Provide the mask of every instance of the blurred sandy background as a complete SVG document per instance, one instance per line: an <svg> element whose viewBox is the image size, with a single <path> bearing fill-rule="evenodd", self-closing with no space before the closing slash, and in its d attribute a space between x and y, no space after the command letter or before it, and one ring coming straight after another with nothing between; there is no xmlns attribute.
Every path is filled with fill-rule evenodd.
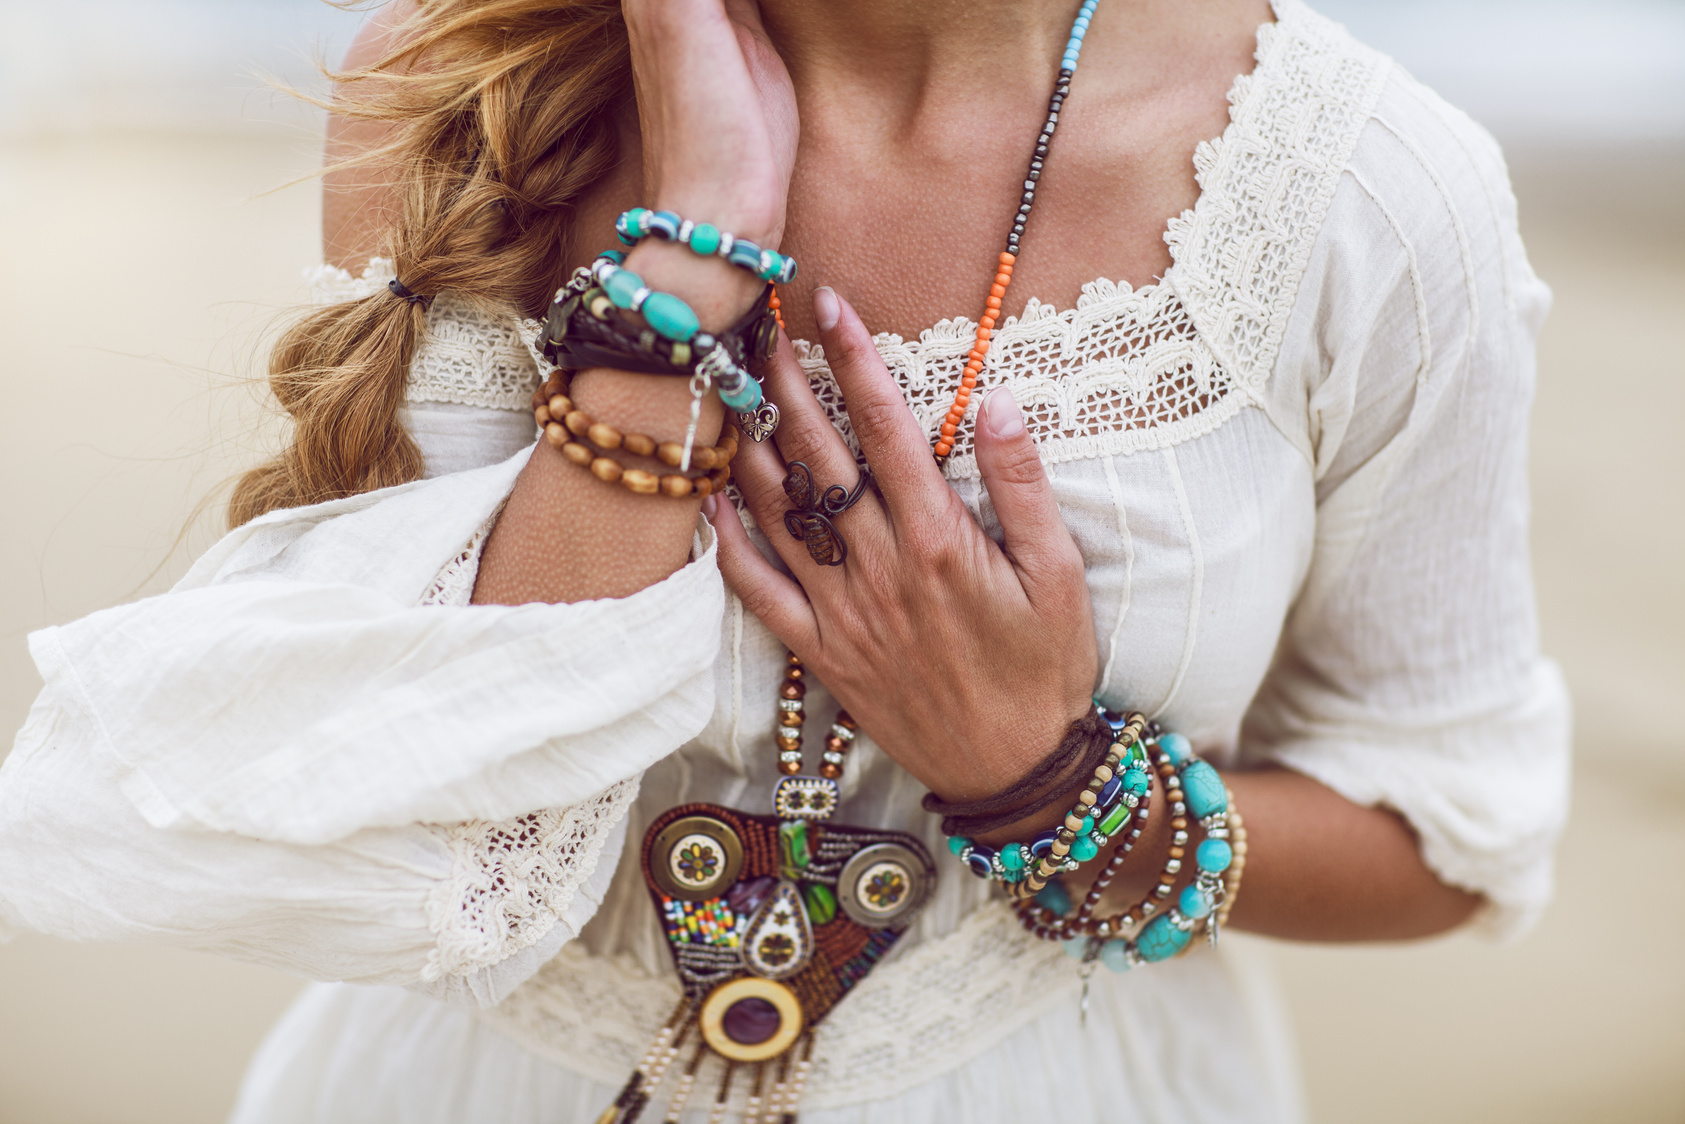
<svg viewBox="0 0 1685 1124"><path fill-rule="evenodd" d="M1575 813L1562 850L1560 902L1537 932L1510 949L1455 938L1412 947L1323 949L1249 942L1275 963L1297 1023L1312 1113L1318 1122L1685 1122L1685 644L1685 530L1681 529L1685 410L1685 2L1340 1L1321 5L1496 130L1510 151L1529 251L1558 298L1543 339L1534 454L1536 561L1547 649L1565 665L1576 696L1579 763ZM342 48L357 18L306 0L0 0L0 528L0 733L17 729L39 684L24 648L24 633L167 585L217 533L213 517L176 540L201 498L264 447L265 409L248 384L275 316L303 297L300 269L317 260L317 203L312 186L271 191L313 167L317 121L259 89L258 68L306 82L311 47ZM288 977L184 952L23 938L0 947L0 1124L197 1124L222 1119L249 1051L300 985Z"/></svg>

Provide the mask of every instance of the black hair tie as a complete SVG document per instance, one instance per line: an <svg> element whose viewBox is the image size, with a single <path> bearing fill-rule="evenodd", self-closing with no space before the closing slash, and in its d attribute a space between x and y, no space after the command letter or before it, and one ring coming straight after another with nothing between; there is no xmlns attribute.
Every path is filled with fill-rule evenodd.
<svg viewBox="0 0 1685 1124"><path fill-rule="evenodd" d="M429 308L433 298L414 293L398 279L394 278L388 284L389 291L394 295L404 300L412 305L419 304L425 309Z"/></svg>

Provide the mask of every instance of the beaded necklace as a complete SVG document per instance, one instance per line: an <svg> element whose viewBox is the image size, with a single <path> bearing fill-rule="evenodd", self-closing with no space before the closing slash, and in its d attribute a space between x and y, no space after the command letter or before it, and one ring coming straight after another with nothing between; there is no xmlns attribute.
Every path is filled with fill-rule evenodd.
<svg viewBox="0 0 1685 1124"><path fill-rule="evenodd" d="M1074 22L1062 59L1046 117L1026 172L1021 200L1008 235L1006 249L999 255L998 265L960 382L934 445L936 458L940 464L951 454L958 429L962 423L988 351L993 330L1001 314L1002 301L1011 282L1012 273L1034 202L1036 186L1042 174L1064 99L1068 96L1083 41L1099 0L1085 0Z"/></svg>
<svg viewBox="0 0 1685 1124"><path fill-rule="evenodd" d="M641 866L681 982L684 996L598 1124L633 1124L660 1089L672 1062L689 1049L664 1119L679 1121L711 1055L720 1058L720 1074L708 1119L715 1124L724 1119L740 1069L747 1070L746 1118L793 1124L814 1047L814 1026L890 949L932 894L937 869L920 842L907 834L833 825L846 756L859 728L844 710L837 711L816 775L804 775L805 670L795 653L788 653L778 700L779 779L773 792L773 817L707 804L679 805L656 818L643 838ZM1097 0L1085 0L1072 27L1017 210L959 386L933 449L939 463L947 458L983 366L1058 119ZM776 291L768 305L778 315Z"/></svg>

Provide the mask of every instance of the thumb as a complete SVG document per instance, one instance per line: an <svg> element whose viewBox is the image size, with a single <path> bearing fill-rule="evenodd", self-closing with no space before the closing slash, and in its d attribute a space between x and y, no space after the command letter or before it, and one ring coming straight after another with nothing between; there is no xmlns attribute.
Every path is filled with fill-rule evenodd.
<svg viewBox="0 0 1685 1124"><path fill-rule="evenodd" d="M1020 571L1027 592L1034 596L1033 585L1040 580L1066 576L1070 570L1081 573L1081 558L1058 509L1049 480L1016 402L1007 389L993 389L984 401L977 422L974 442L980 473L1003 530L1005 551Z"/></svg>

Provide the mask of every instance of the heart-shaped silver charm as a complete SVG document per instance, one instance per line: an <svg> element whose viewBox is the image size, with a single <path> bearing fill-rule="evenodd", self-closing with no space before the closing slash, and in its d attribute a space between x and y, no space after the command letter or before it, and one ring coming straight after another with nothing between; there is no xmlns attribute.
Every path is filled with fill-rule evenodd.
<svg viewBox="0 0 1685 1124"><path fill-rule="evenodd" d="M776 406L769 401L764 401L753 413L737 415L737 422L744 434L757 443L762 442L774 434L779 423L779 414Z"/></svg>

